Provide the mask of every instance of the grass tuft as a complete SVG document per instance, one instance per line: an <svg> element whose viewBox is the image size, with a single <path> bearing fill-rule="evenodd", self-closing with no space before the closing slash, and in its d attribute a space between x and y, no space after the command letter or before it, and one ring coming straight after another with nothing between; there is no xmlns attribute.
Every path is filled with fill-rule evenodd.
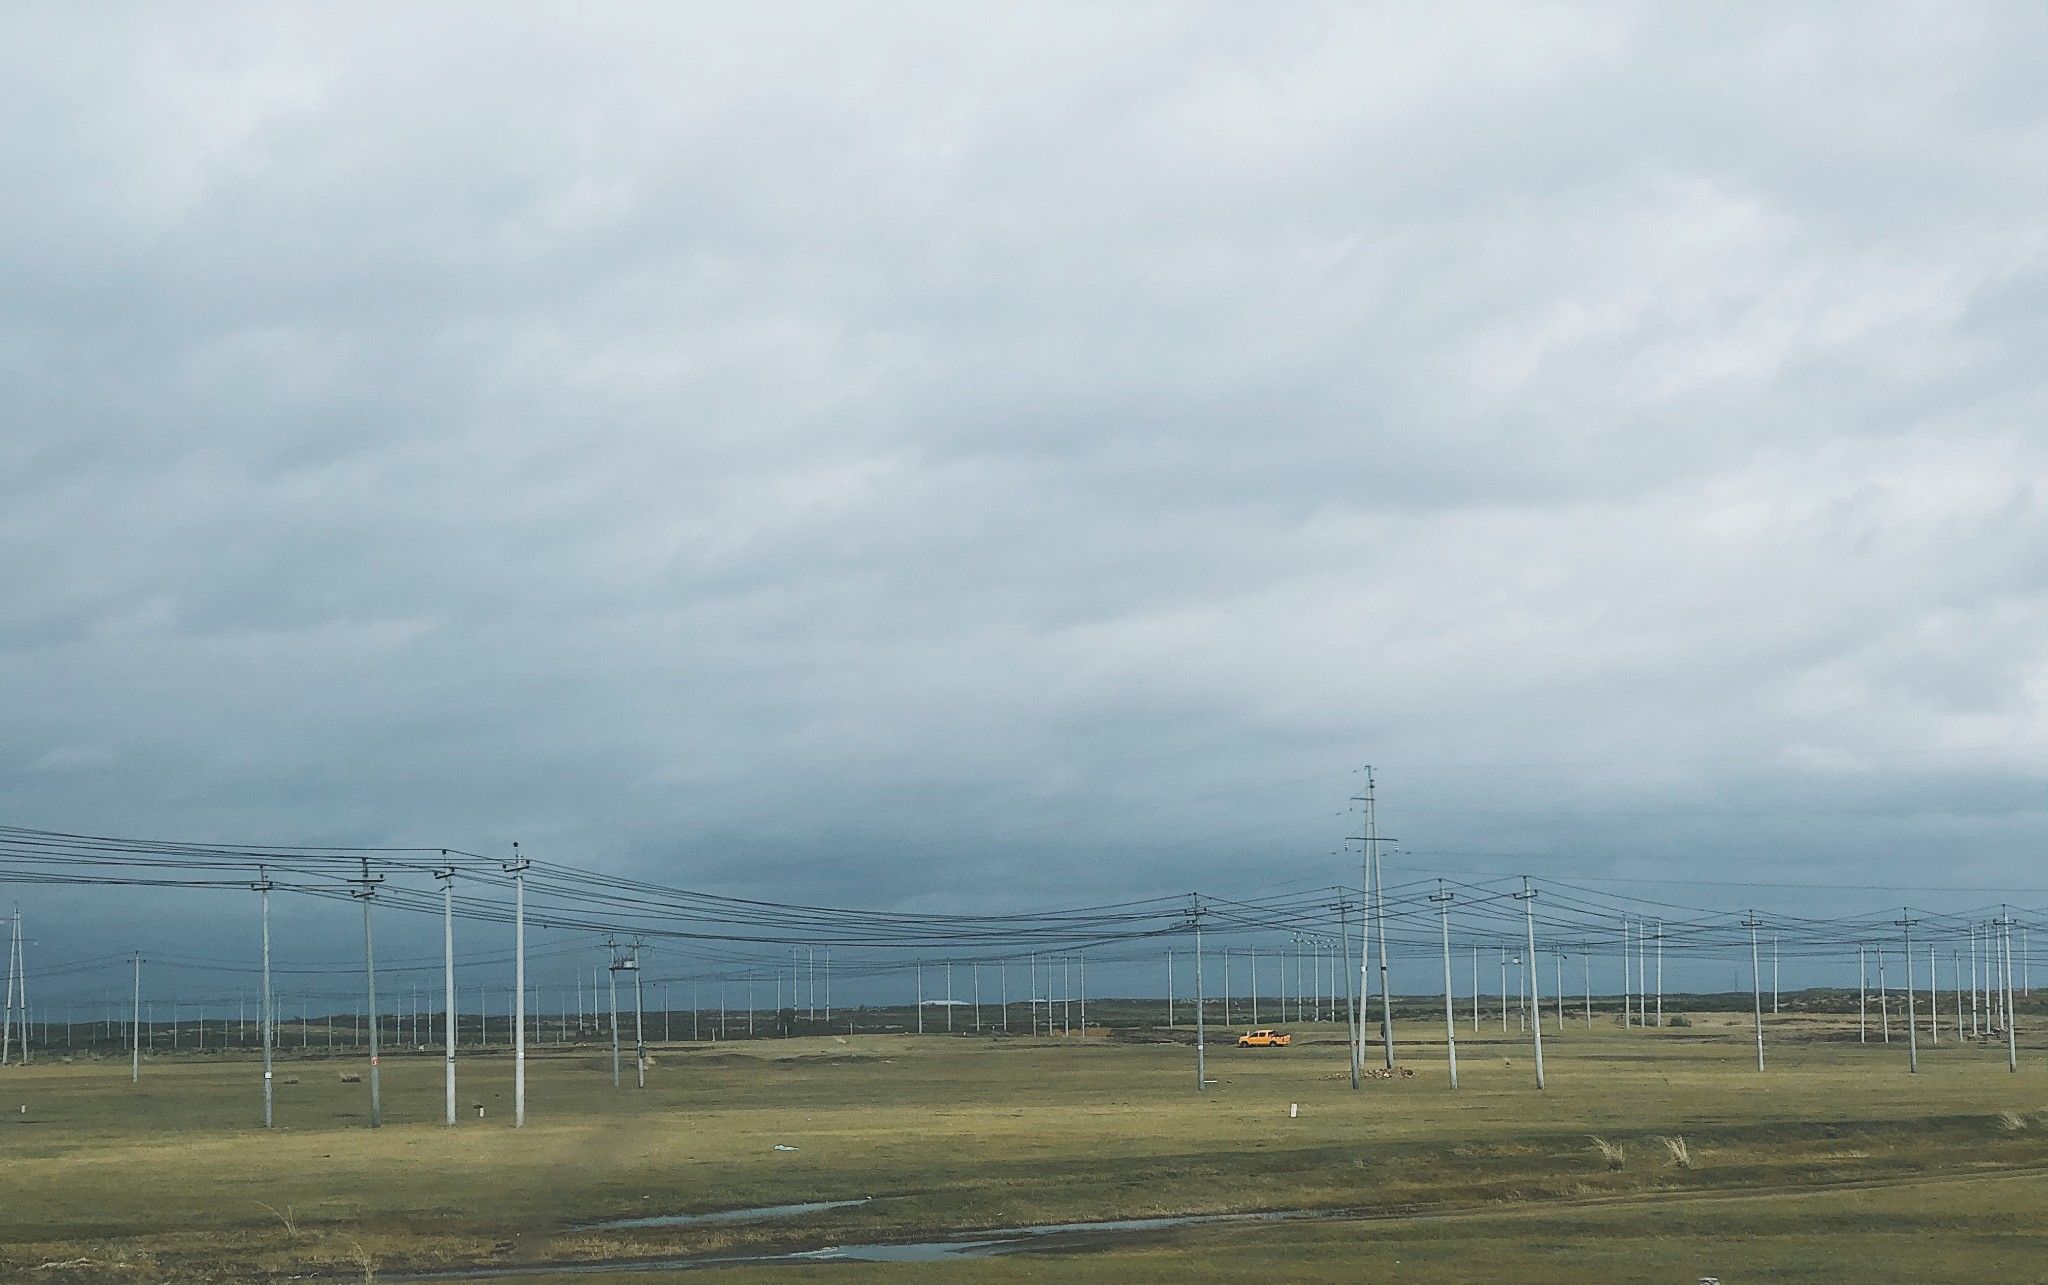
<svg viewBox="0 0 2048 1285"><path fill-rule="evenodd" d="M260 1206L269 1211L281 1221L288 1236L296 1241L300 1234L296 1225L293 1206L288 1205L281 1211L275 1207L263 1202L258 1202Z"/></svg>
<svg viewBox="0 0 2048 1285"><path fill-rule="evenodd" d="M1610 1142L1596 1135L1589 1135L1590 1141L1604 1160L1608 1169L1614 1171L1623 1170L1626 1162L1626 1152L1624 1147Z"/></svg>
<svg viewBox="0 0 2048 1285"><path fill-rule="evenodd" d="M1663 1146L1669 1155L1672 1164L1676 1167L1689 1170L1693 1167L1693 1158L1688 1144L1683 1136L1662 1136L1657 1139Z"/></svg>
<svg viewBox="0 0 2048 1285"><path fill-rule="evenodd" d="M2009 1110L1998 1113L1997 1119L2001 1128L2008 1132L2019 1132L2024 1130L2027 1122L2017 1113Z"/></svg>

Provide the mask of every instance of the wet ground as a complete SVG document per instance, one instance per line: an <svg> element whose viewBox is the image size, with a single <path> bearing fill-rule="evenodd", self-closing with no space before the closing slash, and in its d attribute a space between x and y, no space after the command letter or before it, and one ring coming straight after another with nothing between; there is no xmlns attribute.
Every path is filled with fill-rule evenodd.
<svg viewBox="0 0 2048 1285"><path fill-rule="evenodd" d="M750 1265L840 1261L922 1263L984 1258L1007 1254L1077 1252L1101 1248L1133 1236L1201 1225L1278 1221L1329 1216L1327 1211L1294 1210L1246 1214L1199 1215L1052 1224L981 1230L921 1241L881 1241L759 1253L705 1253L578 1263L507 1264L437 1272L380 1274L387 1281L421 1281L616 1274ZM776 1221L866 1203L866 1199L759 1207L691 1214L645 1216L586 1225L583 1230L679 1227Z"/></svg>

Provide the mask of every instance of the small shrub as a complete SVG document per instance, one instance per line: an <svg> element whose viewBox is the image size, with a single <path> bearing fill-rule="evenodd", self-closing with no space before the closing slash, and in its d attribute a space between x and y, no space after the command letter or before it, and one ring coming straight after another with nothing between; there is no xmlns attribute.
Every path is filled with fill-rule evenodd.
<svg viewBox="0 0 2048 1285"><path fill-rule="evenodd" d="M1693 1026L1692 1020L1684 1014L1675 1014L1666 1019L1665 1025L1670 1027L1687 1028Z"/></svg>
<svg viewBox="0 0 2048 1285"><path fill-rule="evenodd" d="M1626 1157L1625 1148L1620 1145L1611 1143L1598 1136L1589 1135L1591 1143L1604 1160L1608 1169L1612 1171L1619 1171L1625 1167Z"/></svg>

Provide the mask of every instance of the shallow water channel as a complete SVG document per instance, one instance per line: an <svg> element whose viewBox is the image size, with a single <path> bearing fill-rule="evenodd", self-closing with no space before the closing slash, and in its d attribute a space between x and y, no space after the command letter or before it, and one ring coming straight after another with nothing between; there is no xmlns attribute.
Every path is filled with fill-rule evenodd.
<svg viewBox="0 0 2048 1285"><path fill-rule="evenodd" d="M528 1276L599 1275L767 1264L844 1261L919 1263L984 1258L1017 1253L1085 1251L1105 1247L1130 1235L1202 1225L1277 1221L1327 1216L1327 1211L1296 1210L1260 1213L1196 1215L1052 1224L982 1230L922 1241L890 1241L826 1246L808 1250L753 1253L705 1253L573 1263L510 1264L443 1271L381 1274L388 1281L495 1279ZM694 1214L645 1216L586 1224L578 1230L615 1230L777 1221L866 1203L866 1199L745 1208Z"/></svg>

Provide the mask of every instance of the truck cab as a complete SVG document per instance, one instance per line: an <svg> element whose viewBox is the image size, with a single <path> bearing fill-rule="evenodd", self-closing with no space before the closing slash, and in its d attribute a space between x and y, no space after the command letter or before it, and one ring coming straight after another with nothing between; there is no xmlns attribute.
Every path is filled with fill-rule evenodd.
<svg viewBox="0 0 2048 1285"><path fill-rule="evenodd" d="M1250 1031L1239 1037L1236 1045L1241 1048L1266 1048L1285 1047L1291 1044L1291 1035L1279 1032L1272 1029L1263 1028Z"/></svg>

